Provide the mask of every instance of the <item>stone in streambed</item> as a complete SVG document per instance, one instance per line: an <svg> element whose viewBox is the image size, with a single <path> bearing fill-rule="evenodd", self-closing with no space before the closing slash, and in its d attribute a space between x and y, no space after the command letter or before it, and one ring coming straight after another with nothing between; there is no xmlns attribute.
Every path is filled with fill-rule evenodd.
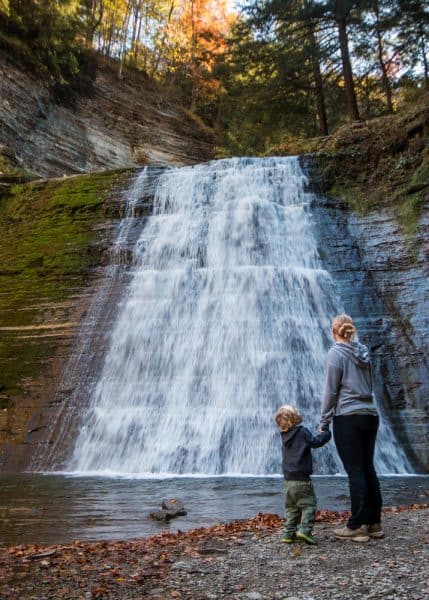
<svg viewBox="0 0 429 600"><path fill-rule="evenodd" d="M186 515L187 513L185 509L184 504L178 499L175 498L171 499L162 501L162 509L163 509L171 513L175 513L174 516Z"/></svg>
<svg viewBox="0 0 429 600"><path fill-rule="evenodd" d="M185 516L187 513L183 504L180 500L176 499L171 499L167 500L162 500L162 510L152 512L149 516L153 519L166 522L178 516Z"/></svg>
<svg viewBox="0 0 429 600"><path fill-rule="evenodd" d="M150 513L149 515L152 519L160 521L167 521L171 518L169 515L168 511L164 510L159 510L161 511L155 511Z"/></svg>

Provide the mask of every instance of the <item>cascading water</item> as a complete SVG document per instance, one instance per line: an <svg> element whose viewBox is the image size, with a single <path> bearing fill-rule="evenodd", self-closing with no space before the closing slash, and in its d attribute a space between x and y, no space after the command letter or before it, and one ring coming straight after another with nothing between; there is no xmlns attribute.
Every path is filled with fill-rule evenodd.
<svg viewBox="0 0 429 600"><path fill-rule="evenodd" d="M272 414L283 403L297 403L304 415L306 425L316 429L318 421L325 355L330 343L328 336L331 317L344 309L328 271L323 271L317 252L310 209L311 194L305 191L306 179L296 158L271 158L263 159L232 159L166 171L159 177L153 212L136 243L132 278L119 310L102 371L82 423L67 471L131 474L267 474L280 472L279 440ZM386 423L379 434L378 467L381 472L406 472L409 466ZM331 444L314 453L319 473L339 471L338 460Z"/></svg>

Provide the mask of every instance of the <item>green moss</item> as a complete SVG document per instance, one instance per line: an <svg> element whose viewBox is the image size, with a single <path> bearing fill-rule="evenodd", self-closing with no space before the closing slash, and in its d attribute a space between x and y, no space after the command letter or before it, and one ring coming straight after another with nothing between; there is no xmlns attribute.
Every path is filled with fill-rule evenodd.
<svg viewBox="0 0 429 600"><path fill-rule="evenodd" d="M7 328L27 327L42 324L46 318L52 319L51 306L66 299L84 285L86 275L95 262L90 248L94 235L94 227L105 219L106 197L128 177L128 172L115 171L13 186L3 193L0 202L0 327ZM36 328L31 330L5 329L0 332L0 389L3 388L2 397L11 398L22 393L24 379L37 375L44 363L55 351L54 338L47 335L43 329Z"/></svg>
<svg viewBox="0 0 429 600"><path fill-rule="evenodd" d="M363 215L367 213L369 209L369 200L368 196L364 194L362 189L357 185L342 185L338 183L332 186L327 192L328 197L340 198L354 211L361 215Z"/></svg>
<svg viewBox="0 0 429 600"><path fill-rule="evenodd" d="M7 175L14 175L18 174L18 170L12 166L8 158L3 155L0 154L0 174Z"/></svg>
<svg viewBox="0 0 429 600"><path fill-rule="evenodd" d="M399 220L406 232L410 235L415 235L421 216L424 203L424 197L423 193L419 192L414 194L408 195L404 198L399 206L398 212Z"/></svg>
<svg viewBox="0 0 429 600"><path fill-rule="evenodd" d="M0 253L1 277L12 275L22 280L32 280L40 284L40 278L56 280L73 275L81 276L91 264L91 258L87 251L94 224L103 216L103 207L106 194L119 176L115 173L104 173L48 182L12 186L7 195L0 203Z"/></svg>
<svg viewBox="0 0 429 600"><path fill-rule="evenodd" d="M423 155L422 163L414 172L411 179L410 183L410 187L414 187L422 185L425 185L425 187L429 187L429 149L428 147Z"/></svg>
<svg viewBox="0 0 429 600"><path fill-rule="evenodd" d="M346 182L342 184L336 183L327 191L327 195L343 200L353 211L360 215L366 215L370 212L385 207L390 208L396 215L400 224L408 235L413 236L416 232L421 216L424 203L424 195L421 191L410 195L403 186L392 193L383 193L383 190L378 188L371 190L366 189L365 185L354 184Z"/></svg>

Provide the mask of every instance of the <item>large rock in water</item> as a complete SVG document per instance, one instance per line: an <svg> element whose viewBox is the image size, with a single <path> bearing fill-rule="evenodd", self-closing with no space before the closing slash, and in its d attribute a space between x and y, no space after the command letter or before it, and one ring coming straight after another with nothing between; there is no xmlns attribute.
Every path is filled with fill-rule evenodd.
<svg viewBox="0 0 429 600"><path fill-rule="evenodd" d="M414 236L407 236L392 213L385 208L360 217L339 200L317 197L312 208L316 225L319 252L325 267L332 275L336 283L346 311L356 317L360 339L369 346L373 356L376 392L399 440L405 448L417 472L429 472L429 363L429 198L427 196L422 218Z"/></svg>
<svg viewBox="0 0 429 600"><path fill-rule="evenodd" d="M213 158L214 142L212 133L176 103L163 97L159 91L151 89L143 77L136 73L133 79L119 79L111 66L100 64L91 97L78 99L71 109L53 102L45 85L36 78L0 58L0 154L6 154L16 164L32 170L42 176L52 176L87 172L97 170L137 166L146 164L159 165L185 165Z"/></svg>
<svg viewBox="0 0 429 600"><path fill-rule="evenodd" d="M162 501L162 510L152 512L149 516L155 520L164 521L168 521L179 516L183 516L187 515L184 505L179 499L175 498L171 499Z"/></svg>

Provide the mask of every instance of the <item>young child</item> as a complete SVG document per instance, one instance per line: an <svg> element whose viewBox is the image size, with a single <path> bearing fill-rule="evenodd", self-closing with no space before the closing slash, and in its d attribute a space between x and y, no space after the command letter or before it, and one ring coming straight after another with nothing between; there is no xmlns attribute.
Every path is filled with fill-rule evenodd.
<svg viewBox="0 0 429 600"><path fill-rule="evenodd" d="M292 543L296 541L303 541L309 544L317 544L312 535L317 503L313 486L310 476L313 470L311 449L323 446L329 441L331 434L329 429L314 437L309 430L301 425L302 417L299 412L294 406L286 405L279 407L274 418L281 432L283 463L282 463L285 482L285 498L286 522L281 542Z"/></svg>

